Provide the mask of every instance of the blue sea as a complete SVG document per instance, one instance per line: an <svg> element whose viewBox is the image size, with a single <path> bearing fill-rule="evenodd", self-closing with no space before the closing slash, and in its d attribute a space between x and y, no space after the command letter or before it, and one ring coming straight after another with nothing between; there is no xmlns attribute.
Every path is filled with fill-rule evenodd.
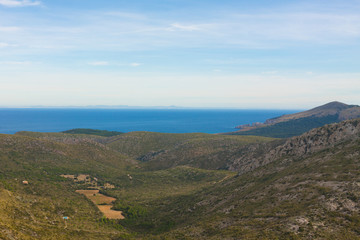
<svg viewBox="0 0 360 240"><path fill-rule="evenodd" d="M35 108L13 109L5 108L0 110L0 133L12 134L19 131L54 132L58 132L76 128L86 128L125 132L138 131L147 131L167 133L187 133L192 132L215 133L230 132L235 130L234 127L238 125L247 124L255 122L263 122L267 119L290 113L298 112L298 110L249 110L227 109L63 109L57 108L51 109Z"/></svg>

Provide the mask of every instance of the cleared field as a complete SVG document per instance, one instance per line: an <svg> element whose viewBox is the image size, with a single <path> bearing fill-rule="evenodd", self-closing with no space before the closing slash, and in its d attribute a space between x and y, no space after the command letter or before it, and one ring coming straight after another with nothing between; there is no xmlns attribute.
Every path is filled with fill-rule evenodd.
<svg viewBox="0 0 360 240"><path fill-rule="evenodd" d="M105 217L111 219L124 219L125 217L123 216L121 211L116 211L111 209L112 205L99 205L96 207L98 207L100 211L104 213Z"/></svg>
<svg viewBox="0 0 360 240"><path fill-rule="evenodd" d="M113 206L113 202L117 199L115 198L106 196L100 193L99 194L99 190L76 190L76 192L84 195L89 199L96 204L100 211L104 214L106 218L113 219L124 219L124 216L123 216L121 211L116 211L111 209Z"/></svg>
<svg viewBox="0 0 360 240"><path fill-rule="evenodd" d="M77 192L84 195L96 204L96 205L109 204L109 205L117 199L115 198L106 196L100 193L99 194L99 190L76 190L76 192Z"/></svg>

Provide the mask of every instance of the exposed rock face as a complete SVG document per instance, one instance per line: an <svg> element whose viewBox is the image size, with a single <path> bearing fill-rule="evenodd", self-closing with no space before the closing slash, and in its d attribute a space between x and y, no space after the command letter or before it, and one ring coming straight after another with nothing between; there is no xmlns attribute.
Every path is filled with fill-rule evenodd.
<svg viewBox="0 0 360 240"><path fill-rule="evenodd" d="M360 138L360 119L353 120L349 120L334 124L326 125L322 127L314 129L300 136L288 139L285 143L274 147L274 148L269 144L259 144L250 146L248 150L240 157L234 160L229 167L230 170L237 171L241 174L252 170L256 168L267 164L275 160L283 157L292 158L300 157L306 154L317 152L347 140L355 140Z"/></svg>
<svg viewBox="0 0 360 240"><path fill-rule="evenodd" d="M360 119L355 120L350 120L346 121L336 124L331 124L320 128L314 129L300 136L291 138L283 145L278 147L274 151L274 156L279 157L286 155L300 156L304 154L316 152L328 147L332 146L342 141L350 139L356 139L360 137Z"/></svg>
<svg viewBox="0 0 360 240"><path fill-rule="evenodd" d="M228 166L228 170L240 172L239 174L251 171L261 166L265 165L269 163L274 159L273 152L276 147L283 144L285 141L274 141L276 142L266 143L252 144L244 147L233 156L237 156L232 160Z"/></svg>

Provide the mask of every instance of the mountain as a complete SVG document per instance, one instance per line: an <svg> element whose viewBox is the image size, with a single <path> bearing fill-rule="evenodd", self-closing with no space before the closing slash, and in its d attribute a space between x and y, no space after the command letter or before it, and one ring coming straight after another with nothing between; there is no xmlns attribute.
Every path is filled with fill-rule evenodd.
<svg viewBox="0 0 360 240"><path fill-rule="evenodd" d="M360 107L356 105L349 105L338 102L333 102L326 104L307 111L285 115L267 120L263 123L256 123L252 125L241 125L237 127L241 130L227 134L232 135L251 135L271 137L281 138L285 138L299 135L314 128L320 127L326 124L334 123L346 120L354 119L360 117Z"/></svg>
<svg viewBox="0 0 360 240"><path fill-rule="evenodd" d="M0 239L293 239L360 239L360 118L327 125L288 139L277 139L248 136L234 136L203 134L169 134L142 132L127 133L108 137L85 134L20 132L14 135L0 135ZM120 220L104 218L97 205L75 190L92 188L88 183L65 179L62 175L87 175L92 179L97 179L98 184L107 184L112 188L100 188L101 194L116 199L112 208L122 211L126 219Z"/></svg>
<svg viewBox="0 0 360 240"><path fill-rule="evenodd" d="M354 140L360 138L360 120L358 119L345 121L340 123L327 125L319 128L314 129L301 135L287 139L284 143L280 144L282 141L278 141L276 146L273 141L271 147L269 143L264 143L256 145L252 145L247 148L245 153L238 158L231 161L232 164L227 169L241 173L243 173L267 164L283 157L302 157L319 152L320 151L327 148L331 148L340 143L351 139ZM257 154L260 150L261 154Z"/></svg>
<svg viewBox="0 0 360 240"><path fill-rule="evenodd" d="M284 144L275 148L272 153L273 159L266 164L214 185L214 186L185 197L180 202L187 202L180 207L175 204L165 205L158 212L177 212L176 219L169 214L164 214L163 218L172 219L178 223L179 227L165 234L169 239L179 237L186 239L260 239L360 239L360 201L360 120L353 120L323 127L291 139ZM264 152L263 157L269 154Z"/></svg>

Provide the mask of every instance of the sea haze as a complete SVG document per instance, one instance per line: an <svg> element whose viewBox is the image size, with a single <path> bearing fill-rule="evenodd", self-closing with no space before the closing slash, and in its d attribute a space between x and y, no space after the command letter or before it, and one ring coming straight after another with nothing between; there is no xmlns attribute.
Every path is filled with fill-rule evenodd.
<svg viewBox="0 0 360 240"><path fill-rule="evenodd" d="M147 131L169 133L187 133L192 132L217 133L235 131L234 126L256 122L263 122L267 119L290 113L298 112L298 110L249 110L227 109L38 109L34 108L18 109L7 109L0 109L0 133L12 134L19 131L56 132L77 128L87 128L125 132L136 131Z"/></svg>

